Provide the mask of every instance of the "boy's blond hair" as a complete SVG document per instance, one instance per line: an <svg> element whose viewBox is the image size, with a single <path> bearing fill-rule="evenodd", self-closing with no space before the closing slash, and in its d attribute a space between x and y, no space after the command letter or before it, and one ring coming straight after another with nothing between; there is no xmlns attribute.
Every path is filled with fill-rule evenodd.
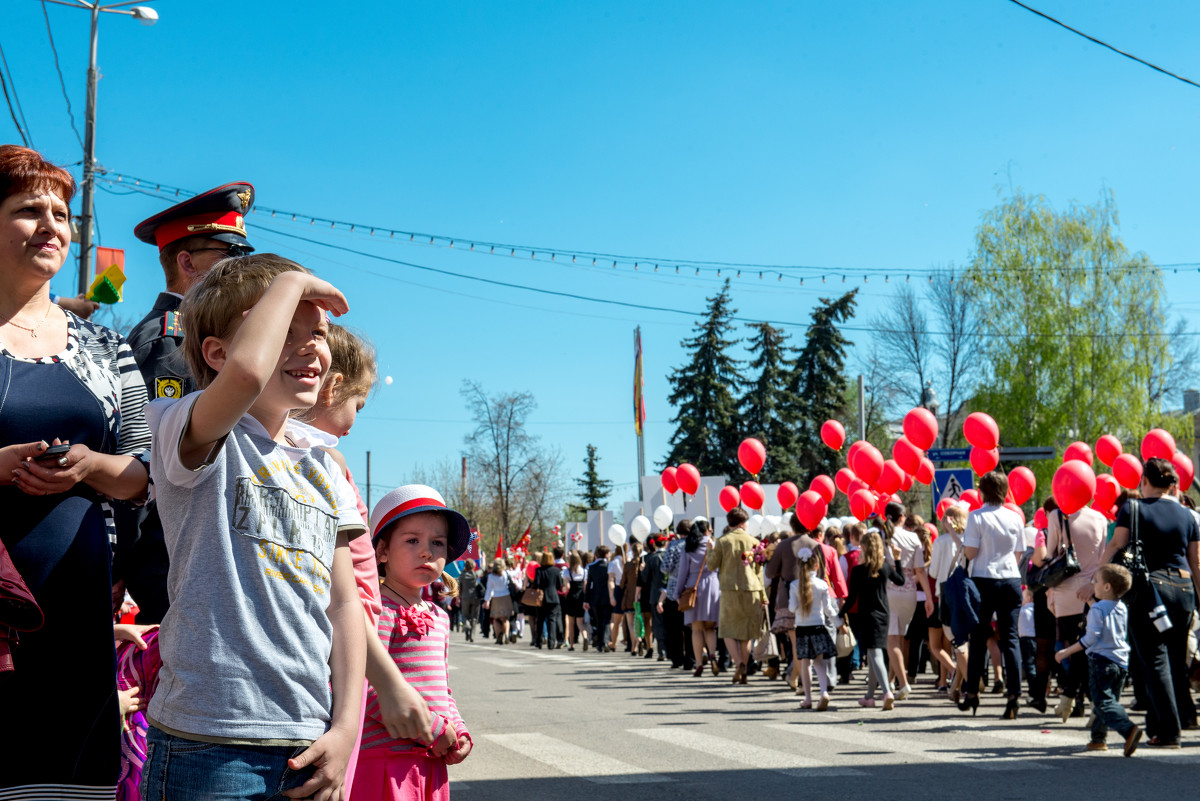
<svg viewBox="0 0 1200 801"><path fill-rule="evenodd" d="M180 308L180 312L186 333L183 344L184 356L199 389L204 389L212 383L219 372L206 363L203 353L203 343L209 337L228 338L245 312L255 305L278 275L289 271L309 272L305 267L271 252L222 259L188 291Z"/></svg>

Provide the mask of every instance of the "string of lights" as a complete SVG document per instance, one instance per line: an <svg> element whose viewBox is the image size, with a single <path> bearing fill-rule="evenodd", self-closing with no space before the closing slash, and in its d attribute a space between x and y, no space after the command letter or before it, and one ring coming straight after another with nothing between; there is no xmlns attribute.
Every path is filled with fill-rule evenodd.
<svg viewBox="0 0 1200 801"><path fill-rule="evenodd" d="M854 282L864 284L901 282L910 283L914 278L934 282L955 280L953 271L941 267L905 268L887 267L845 268L811 265L789 265L633 256L580 249L566 249L465 238L455 235L420 232L318 216L256 204L249 214L258 218L267 217L283 222L419 247L444 249L581 268L585 267L630 271L647 275L671 275L696 277L769 280L797 287ZM1088 265L1054 265L998 266L993 271L1011 275L1018 281L1034 279L1049 273L1094 273L1131 275L1147 269L1143 262L1132 262L1099 268ZM177 199L195 196L195 191L111 171L97 177L111 186L166 199ZM1190 264L1179 263L1163 267L1200 269L1200 263Z"/></svg>

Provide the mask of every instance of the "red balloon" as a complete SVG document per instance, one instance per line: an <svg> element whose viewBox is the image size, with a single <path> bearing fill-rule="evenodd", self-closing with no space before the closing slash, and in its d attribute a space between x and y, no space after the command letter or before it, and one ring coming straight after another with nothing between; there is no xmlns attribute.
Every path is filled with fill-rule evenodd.
<svg viewBox="0 0 1200 801"><path fill-rule="evenodd" d="M676 468L672 466L664 469L661 476L661 482L664 489L668 494L674 494L679 488L676 478Z"/></svg>
<svg viewBox="0 0 1200 801"><path fill-rule="evenodd" d="M850 499L850 506L853 516L860 521L866 520L874 511L876 500L874 493L867 489L862 489L855 492Z"/></svg>
<svg viewBox="0 0 1200 801"><path fill-rule="evenodd" d="M939 520L943 519L946 510L956 502L951 498L943 498L938 504L936 508L936 515Z"/></svg>
<svg viewBox="0 0 1200 801"><path fill-rule="evenodd" d="M906 473L894 460L886 460L884 464L879 477L875 483L875 488L880 492L886 495L890 495L899 490L903 483Z"/></svg>
<svg viewBox="0 0 1200 801"><path fill-rule="evenodd" d="M822 474L815 477L810 484L809 489L818 493L827 505L835 498L836 486L833 479L826 475Z"/></svg>
<svg viewBox="0 0 1200 801"><path fill-rule="evenodd" d="M903 421L903 431L906 438L922 451L932 447L937 438L938 424L935 416L929 409L922 407L917 407L908 412Z"/></svg>
<svg viewBox="0 0 1200 801"><path fill-rule="evenodd" d="M743 504L748 508L754 510L761 510L765 498L765 494L758 482L748 481L741 485L740 492L740 496Z"/></svg>
<svg viewBox="0 0 1200 801"><path fill-rule="evenodd" d="M876 500L875 513L882 518L885 516L887 506L892 500L892 496L880 494Z"/></svg>
<svg viewBox="0 0 1200 801"><path fill-rule="evenodd" d="M906 438L902 436L893 444L892 453L894 459L903 470L909 474L918 475L923 455L922 451Z"/></svg>
<svg viewBox="0 0 1200 801"><path fill-rule="evenodd" d="M843 425L839 422L835 420L828 420L821 426L821 439L825 445L835 450L840 450L844 443L845 439L845 430Z"/></svg>
<svg viewBox="0 0 1200 801"><path fill-rule="evenodd" d="M700 489L701 476L699 470L693 465L689 463L685 463L678 466L675 476L678 486L685 494L694 496Z"/></svg>
<svg viewBox="0 0 1200 801"><path fill-rule="evenodd" d="M1162 458L1170 461L1176 452L1176 444L1171 434L1162 429L1156 428L1148 432L1141 443L1141 453L1143 461L1153 458Z"/></svg>
<svg viewBox="0 0 1200 801"><path fill-rule="evenodd" d="M1090 466L1079 461L1069 461L1060 466L1054 475L1051 486L1053 497L1064 514L1070 515L1090 504L1096 492L1096 475Z"/></svg>
<svg viewBox="0 0 1200 801"><path fill-rule="evenodd" d="M968 503L968 510L973 511L981 508L983 504L981 495L978 490L971 489L963 492L959 499Z"/></svg>
<svg viewBox="0 0 1200 801"><path fill-rule="evenodd" d="M963 425L964 435L968 442L975 447L990 450L999 446L999 429L994 419L988 414L981 412L976 412L967 416Z"/></svg>
<svg viewBox="0 0 1200 801"><path fill-rule="evenodd" d="M834 479L837 489L845 494L849 495L849 487L852 481L856 480L855 474L848 468L841 468L836 473Z"/></svg>
<svg viewBox="0 0 1200 801"><path fill-rule="evenodd" d="M754 438L747 438L740 445L738 451L738 460L742 467L752 475L757 476L761 471L766 459L766 449L762 442Z"/></svg>
<svg viewBox="0 0 1200 801"><path fill-rule="evenodd" d="M976 474L981 476L995 469L999 462L999 453L997 449L983 449L979 447L975 447L970 450L969 460L973 470Z"/></svg>
<svg viewBox="0 0 1200 801"><path fill-rule="evenodd" d="M1026 520L1023 510L1016 503L1006 503L1002 506L1008 510L1014 512L1020 519L1023 526Z"/></svg>
<svg viewBox="0 0 1200 801"><path fill-rule="evenodd" d="M1009 486L1015 503L1021 505L1027 502L1033 495L1036 490L1036 479L1034 473L1028 467L1020 466L1013 469L1008 475Z"/></svg>
<svg viewBox="0 0 1200 801"><path fill-rule="evenodd" d="M1100 513L1111 521L1116 519L1117 510L1115 505L1105 507L1096 502L1091 505L1092 509Z"/></svg>
<svg viewBox="0 0 1200 801"><path fill-rule="evenodd" d="M901 492L908 492L914 484L914 477L904 472L904 477L900 489Z"/></svg>
<svg viewBox="0 0 1200 801"><path fill-rule="evenodd" d="M739 505L741 501L739 492L734 486L725 486L720 492L718 496L718 501L723 510L727 513Z"/></svg>
<svg viewBox="0 0 1200 801"><path fill-rule="evenodd" d="M1171 460L1176 469L1179 479L1179 488L1181 492L1186 492L1192 484L1194 477L1194 466L1191 459L1181 451L1177 451Z"/></svg>
<svg viewBox="0 0 1200 801"><path fill-rule="evenodd" d="M918 469L915 475L915 480L919 483L927 486L931 484L935 477L936 468L931 460L922 455Z"/></svg>
<svg viewBox="0 0 1200 801"><path fill-rule="evenodd" d="M869 485L873 485L878 479L884 465L884 459L879 450L869 443L864 443L863 447L855 454L850 466L859 477Z"/></svg>
<svg viewBox="0 0 1200 801"><path fill-rule="evenodd" d="M936 525L931 522L926 522L925 526L931 537L931 542L936 540L939 533Z"/></svg>
<svg viewBox="0 0 1200 801"><path fill-rule="evenodd" d="M812 490L807 490L799 496L796 508L796 513L805 529L811 531L817 528L825 516L827 504L819 494Z"/></svg>
<svg viewBox="0 0 1200 801"><path fill-rule="evenodd" d="M868 444L865 440L858 440L851 444L848 450L846 459L848 465L852 467L857 454L864 447Z"/></svg>
<svg viewBox="0 0 1200 801"><path fill-rule="evenodd" d="M1103 474L1096 477L1096 488L1093 506L1104 513L1114 505L1120 492L1120 485L1112 475Z"/></svg>
<svg viewBox="0 0 1200 801"><path fill-rule="evenodd" d="M782 483L777 491L777 499L779 502L782 510L786 510L796 503L799 496L799 489L795 483L787 481Z"/></svg>
<svg viewBox="0 0 1200 801"><path fill-rule="evenodd" d="M1112 465L1112 473L1120 485L1127 489L1136 489L1140 483L1143 471L1142 463L1133 454L1123 453L1115 458Z"/></svg>
<svg viewBox="0 0 1200 801"><path fill-rule="evenodd" d="M1123 452L1123 448L1119 439L1110 434L1104 434L1097 440L1095 448L1095 454L1101 463L1107 466L1111 467L1114 460Z"/></svg>
<svg viewBox="0 0 1200 801"><path fill-rule="evenodd" d="M1039 507L1035 512L1033 524L1036 529L1041 530L1048 528L1048 522L1045 510Z"/></svg>
<svg viewBox="0 0 1200 801"><path fill-rule="evenodd" d="M1063 462L1072 461L1080 461L1088 465L1089 467L1093 465L1093 454L1091 448L1084 442L1078 441L1071 444L1065 449L1063 457Z"/></svg>

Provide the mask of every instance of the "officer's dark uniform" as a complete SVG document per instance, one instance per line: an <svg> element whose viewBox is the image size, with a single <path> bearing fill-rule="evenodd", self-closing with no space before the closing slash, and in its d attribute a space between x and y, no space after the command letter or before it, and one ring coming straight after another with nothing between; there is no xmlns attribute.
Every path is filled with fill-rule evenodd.
<svg viewBox="0 0 1200 801"><path fill-rule="evenodd" d="M137 623L160 623L168 608L167 575L169 564L159 517L154 502L140 509L121 503L116 510L118 541L114 576L124 578L127 588L139 606ZM201 237L253 250L246 238L243 216L253 205L254 189L249 183L232 183L209 191L174 206L140 223L134 232L138 239L161 248L188 237ZM182 298L172 292L162 292L158 297L150 313L131 330L127 340L146 383L148 398L180 398L197 388L181 351L184 333L179 311Z"/></svg>

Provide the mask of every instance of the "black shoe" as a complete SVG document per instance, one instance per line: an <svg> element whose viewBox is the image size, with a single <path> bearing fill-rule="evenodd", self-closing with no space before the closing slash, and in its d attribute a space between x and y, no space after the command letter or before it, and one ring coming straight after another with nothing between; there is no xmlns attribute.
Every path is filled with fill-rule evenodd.
<svg viewBox="0 0 1200 801"><path fill-rule="evenodd" d="M1048 705L1044 698L1036 698L1029 700L1028 705L1035 709L1040 713L1046 713Z"/></svg>
<svg viewBox="0 0 1200 801"><path fill-rule="evenodd" d="M647 648L643 658L649 659L654 656L654 648Z"/></svg>
<svg viewBox="0 0 1200 801"><path fill-rule="evenodd" d="M962 700L958 702L957 706L962 711L971 711L973 716L977 713L979 703L977 695L972 695L970 696L964 696Z"/></svg>
<svg viewBox="0 0 1200 801"><path fill-rule="evenodd" d="M994 694L999 694L1003 693L1005 688L1003 680L997 680L994 684L991 691Z"/></svg>
<svg viewBox="0 0 1200 801"><path fill-rule="evenodd" d="M1008 720L1014 720L1017 718L1019 708L1018 699L1014 698L1010 698L1004 711L1001 716L1001 719Z"/></svg>

